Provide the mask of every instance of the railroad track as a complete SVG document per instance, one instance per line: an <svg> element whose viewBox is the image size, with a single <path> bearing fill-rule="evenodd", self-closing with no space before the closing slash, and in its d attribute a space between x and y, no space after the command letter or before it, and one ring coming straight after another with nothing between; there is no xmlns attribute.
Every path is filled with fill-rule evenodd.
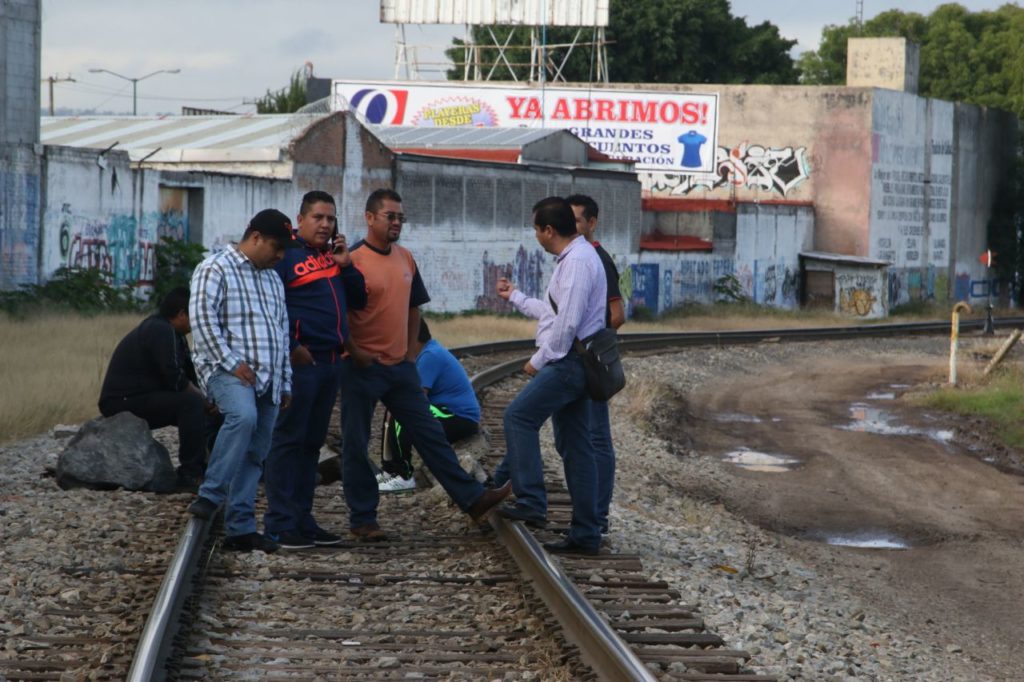
<svg viewBox="0 0 1024 682"><path fill-rule="evenodd" d="M493 534L466 525L464 517L437 492L382 497L381 520L394 539L376 546L350 542L337 548L270 555L225 555L217 551L218 537L207 525L190 519L179 538L171 529L182 522L182 496L161 497L140 540L146 548L129 551L134 560L105 565L67 567L68 582L57 591L78 590L77 608L47 610L54 635L1 638L0 680L89 679L184 679L258 676L263 679L353 679L401 677L484 679L532 669L545 679L618 679L771 680L744 669L746 654L727 648L718 636L704 631L696 605L682 604L666 584L647 579L637 557L610 552L599 557L549 558L538 545L568 525L569 504L551 462L549 526L535 537L518 525L492 517ZM817 329L685 334L624 334L623 345L629 352L661 351L675 347L946 333L947 322ZM516 341L456 349L484 396L484 421L497 451L501 451L500 414L523 381L515 376L533 343ZM335 487L318 493L318 514L325 526L344 529L348 517ZM998 326L1022 326L1024 319L1003 319ZM981 321L964 321L960 329L981 328Z"/></svg>

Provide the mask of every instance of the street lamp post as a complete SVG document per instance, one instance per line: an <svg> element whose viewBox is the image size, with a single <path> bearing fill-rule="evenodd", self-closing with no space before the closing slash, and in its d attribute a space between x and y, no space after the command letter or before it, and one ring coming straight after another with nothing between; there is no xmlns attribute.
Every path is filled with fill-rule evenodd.
<svg viewBox="0 0 1024 682"><path fill-rule="evenodd" d="M93 69L89 69L89 73L106 73L130 82L132 83L133 95L133 116L137 116L137 83L140 81L162 73L175 74L180 73L180 69L158 70L143 76L135 78L127 77L107 69L97 68Z"/></svg>

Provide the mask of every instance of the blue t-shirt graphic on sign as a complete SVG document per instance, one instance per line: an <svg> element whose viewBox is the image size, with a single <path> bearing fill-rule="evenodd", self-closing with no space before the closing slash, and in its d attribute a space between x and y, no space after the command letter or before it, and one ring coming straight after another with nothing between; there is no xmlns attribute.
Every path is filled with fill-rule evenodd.
<svg viewBox="0 0 1024 682"><path fill-rule="evenodd" d="M681 163L682 166L688 168L698 168L702 165L700 154L700 147L707 141L706 137L695 131L692 130L676 138L684 147Z"/></svg>

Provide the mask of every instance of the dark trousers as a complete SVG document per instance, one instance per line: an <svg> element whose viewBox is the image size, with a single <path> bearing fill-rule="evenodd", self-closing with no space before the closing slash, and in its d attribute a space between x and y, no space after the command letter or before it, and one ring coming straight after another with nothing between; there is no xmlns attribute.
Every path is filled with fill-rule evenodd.
<svg viewBox="0 0 1024 682"><path fill-rule="evenodd" d="M412 455L412 433L389 414L385 426L385 445L381 460L381 467L385 472L408 479L413 476ZM444 406L431 406L431 412L442 427L447 441L452 444L477 433L479 429L478 423L454 414Z"/></svg>
<svg viewBox="0 0 1024 682"><path fill-rule="evenodd" d="M411 434L412 443L431 472L455 503L465 512L484 494L484 487L462 468L439 423L431 414L415 365L407 360L394 365L373 364L366 368L359 368L348 358L342 364L341 380L343 444L342 461L342 481L345 498L350 511L350 526L355 527L376 522L379 499L378 485L367 451L373 413L378 399Z"/></svg>
<svg viewBox="0 0 1024 682"><path fill-rule="evenodd" d="M124 398L107 398L100 402L99 408L105 418L126 411L147 421L150 428L154 429L174 425L178 426L179 448L179 470L184 476L201 477L206 469L206 442L208 425L204 407L204 398L197 393L188 390L179 392L167 391L152 392Z"/></svg>
<svg viewBox="0 0 1024 682"><path fill-rule="evenodd" d="M571 498L573 512L568 538L587 548L597 548L600 543L600 525L597 506L599 476L592 443L590 418L592 401L587 397L582 359L573 349L566 356L541 368L506 409L503 419L507 449L506 455L495 471L494 479L498 486L511 479L518 504L541 516L547 515L547 500L539 433L544 423L551 417L556 449L563 461L564 478Z"/></svg>
<svg viewBox="0 0 1024 682"><path fill-rule="evenodd" d="M275 425L270 451L265 462L264 479L268 507L264 517L265 530L269 533L294 532L309 537L316 533L317 527L312 511L320 449L325 441L332 411L338 395L339 363L318 360L316 365L302 365L293 367L292 384L292 402L289 409L280 411Z"/></svg>

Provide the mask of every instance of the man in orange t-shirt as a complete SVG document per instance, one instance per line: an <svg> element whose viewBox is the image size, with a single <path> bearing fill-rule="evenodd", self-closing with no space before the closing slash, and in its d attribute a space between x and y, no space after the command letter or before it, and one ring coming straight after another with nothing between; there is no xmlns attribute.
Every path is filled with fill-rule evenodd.
<svg viewBox="0 0 1024 682"><path fill-rule="evenodd" d="M432 415L410 350L419 331L420 313L418 307L430 300L411 253L397 244L405 219L399 194L389 189L378 189L369 196L365 210L367 231L365 239L356 243L350 250L353 263L366 282L367 304L360 310L349 310L350 356L343 362L341 383L343 444L342 461L342 485L350 513L350 530L358 539L370 541L387 539L377 522L379 495L376 476L367 455L371 419L378 399L413 436L413 444L426 465L456 504L475 520L480 520L511 492L511 484L488 490L462 468L440 425Z"/></svg>

